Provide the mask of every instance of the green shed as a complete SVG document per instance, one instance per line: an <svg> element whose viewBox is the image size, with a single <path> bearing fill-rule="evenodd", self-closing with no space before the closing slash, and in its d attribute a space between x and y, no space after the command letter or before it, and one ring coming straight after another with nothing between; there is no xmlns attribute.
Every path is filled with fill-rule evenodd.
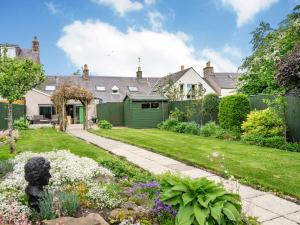
<svg viewBox="0 0 300 225"><path fill-rule="evenodd" d="M124 100L124 121L126 127L137 128L152 128L157 127L157 124L164 120L168 118L169 107L168 100L166 97L159 95L155 95L153 94L149 95L131 94L127 94Z"/></svg>

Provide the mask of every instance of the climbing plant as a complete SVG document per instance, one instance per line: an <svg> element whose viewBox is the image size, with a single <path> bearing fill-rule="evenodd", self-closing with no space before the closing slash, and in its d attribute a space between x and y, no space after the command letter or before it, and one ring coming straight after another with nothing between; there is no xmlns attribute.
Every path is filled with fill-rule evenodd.
<svg viewBox="0 0 300 225"><path fill-rule="evenodd" d="M59 126L61 131L65 131L66 129L66 116L65 107L68 101L69 100L73 100L80 101L84 107L84 112L85 118L83 126L83 130L88 128L88 106L92 101L94 97L92 93L84 88L77 86L63 85L57 89L53 94L51 98L52 101L56 108L58 114Z"/></svg>

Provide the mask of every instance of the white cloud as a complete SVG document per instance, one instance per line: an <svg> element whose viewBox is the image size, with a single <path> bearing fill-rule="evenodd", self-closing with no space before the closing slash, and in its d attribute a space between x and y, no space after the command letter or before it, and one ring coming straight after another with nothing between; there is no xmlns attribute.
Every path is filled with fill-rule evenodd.
<svg viewBox="0 0 300 225"><path fill-rule="evenodd" d="M84 22L76 21L64 28L64 33L57 42L57 46L63 50L74 65L80 68L83 64L87 63L92 74L97 75L134 76L138 65L137 60L138 56L142 58L142 68L145 76L161 76L170 72L174 72L180 70L180 65L184 65L187 67L192 66L202 74L202 70L207 60L211 60L216 70L225 72L236 71L237 67L229 60L223 57L222 53L219 53L211 49L207 49L196 51L190 43L187 37L183 32L173 33L165 31L156 32L148 29L138 29L128 28L127 32L123 32L111 25L100 21L95 21L89 20Z"/></svg>
<svg viewBox="0 0 300 225"><path fill-rule="evenodd" d="M133 11L141 10L143 8L143 4L137 1L125 0L93 0L91 1L100 5L110 6L111 7L121 16L128 12Z"/></svg>
<svg viewBox="0 0 300 225"><path fill-rule="evenodd" d="M276 3L279 1L277 0L222 0L223 4L230 7L236 12L237 16L237 25L240 27L253 19L254 16L261 11L268 9L271 5Z"/></svg>
<svg viewBox="0 0 300 225"><path fill-rule="evenodd" d="M165 16L164 16L160 13L156 11L152 12L151 10L150 12L148 12L147 16L150 24L153 30L161 30L163 27L163 23L165 19Z"/></svg>
<svg viewBox="0 0 300 225"><path fill-rule="evenodd" d="M51 13L55 15L56 14L60 13L60 10L59 10L57 5L52 2L44 2L44 3L50 12Z"/></svg>
<svg viewBox="0 0 300 225"><path fill-rule="evenodd" d="M240 49L234 46L232 46L228 44L226 44L223 49L223 52L234 57L239 59L242 58L242 53Z"/></svg>

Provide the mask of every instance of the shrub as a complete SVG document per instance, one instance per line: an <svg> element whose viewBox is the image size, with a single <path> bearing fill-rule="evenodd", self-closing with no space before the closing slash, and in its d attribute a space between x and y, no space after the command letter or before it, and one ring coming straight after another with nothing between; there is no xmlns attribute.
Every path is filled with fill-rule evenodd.
<svg viewBox="0 0 300 225"><path fill-rule="evenodd" d="M241 94L237 94L235 95L228 96L222 98L219 105L219 110L218 117L219 123L222 128L232 130L232 129L236 129L240 130L242 122L245 120L250 110L250 104L248 99L246 95Z"/></svg>
<svg viewBox="0 0 300 225"><path fill-rule="evenodd" d="M168 119L159 124L158 127L163 130L168 130L175 131L175 127L179 124L181 123L176 119L169 118L171 119Z"/></svg>
<svg viewBox="0 0 300 225"><path fill-rule="evenodd" d="M111 129L112 128L112 124L106 120L100 120L98 123L98 127L102 129Z"/></svg>
<svg viewBox="0 0 300 225"><path fill-rule="evenodd" d="M169 117L170 119L174 119L179 121L182 122L186 121L187 117L185 113L180 110L176 107L175 108L175 109L170 112Z"/></svg>
<svg viewBox="0 0 300 225"><path fill-rule="evenodd" d="M208 123L207 123L201 127L200 134L206 137L212 136L216 136L215 135L217 131L218 127L215 122L210 122Z"/></svg>
<svg viewBox="0 0 300 225"><path fill-rule="evenodd" d="M55 207L54 200L54 195L51 193L46 192L39 200L40 213L39 211L38 214L38 218L42 220L48 220L55 219L56 217Z"/></svg>
<svg viewBox="0 0 300 225"><path fill-rule="evenodd" d="M27 130L29 127L29 122L23 117L21 117L17 120L15 120L13 125L14 129L21 130Z"/></svg>
<svg viewBox="0 0 300 225"><path fill-rule="evenodd" d="M61 214L64 216L75 216L76 213L79 206L79 200L78 196L74 193L70 192L71 193L66 192L62 192L58 195L61 206Z"/></svg>
<svg viewBox="0 0 300 225"><path fill-rule="evenodd" d="M210 117L210 120L213 120L214 116L214 115L218 115L219 107L219 103L220 101L219 96L213 93L211 93L204 96L202 104L202 108L204 115L206 115Z"/></svg>
<svg viewBox="0 0 300 225"><path fill-rule="evenodd" d="M0 160L0 178L4 176L9 172L13 170L13 163L9 160Z"/></svg>
<svg viewBox="0 0 300 225"><path fill-rule="evenodd" d="M221 186L212 181L210 181L204 178L193 179L189 178L181 178L173 175L169 175L164 177L161 182L161 197L162 201L177 208L178 212L176 216L176 220L175 224L195 225L200 224L240 224L241 220L241 203L239 195L229 193Z"/></svg>
<svg viewBox="0 0 300 225"><path fill-rule="evenodd" d="M128 178L129 181L145 183L149 181L154 180L154 178L149 172L145 171L142 170L130 164L120 160L114 159L110 160L104 160L100 162L101 165L111 170L115 176L115 177L120 178Z"/></svg>
<svg viewBox="0 0 300 225"><path fill-rule="evenodd" d="M192 134L196 135L199 134L200 130L198 124L195 122L188 122L190 123L186 123L184 131L184 133L188 134Z"/></svg>
<svg viewBox="0 0 300 225"><path fill-rule="evenodd" d="M261 146L276 148L280 148L279 149L283 147L285 143L284 138L285 137L279 136L267 137L260 135L251 134L247 135L243 135L242 137L242 141L246 143Z"/></svg>
<svg viewBox="0 0 300 225"><path fill-rule="evenodd" d="M300 143L285 143L282 147L281 149L289 151L300 152Z"/></svg>
<svg viewBox="0 0 300 225"><path fill-rule="evenodd" d="M282 136L283 136L283 119L273 110L269 108L262 110L255 110L250 112L247 116L247 120L243 122L242 127L243 132L244 130L244 135L257 135L265 137Z"/></svg>
<svg viewBox="0 0 300 225"><path fill-rule="evenodd" d="M181 122L175 126L173 130L174 131L180 133L185 133L186 128L188 124L189 123L183 122Z"/></svg>
<svg viewBox="0 0 300 225"><path fill-rule="evenodd" d="M240 130L236 129L231 130L220 128L222 127L218 127L216 130L214 137L219 138L217 139L222 139L231 141L235 141L240 140L241 135Z"/></svg>

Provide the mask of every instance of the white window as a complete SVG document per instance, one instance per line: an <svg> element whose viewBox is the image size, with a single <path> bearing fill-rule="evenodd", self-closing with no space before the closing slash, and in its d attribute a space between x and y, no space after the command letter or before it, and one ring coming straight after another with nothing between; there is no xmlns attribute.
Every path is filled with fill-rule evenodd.
<svg viewBox="0 0 300 225"><path fill-rule="evenodd" d="M132 92L138 92L138 88L134 86L128 86L129 91Z"/></svg>
<svg viewBox="0 0 300 225"><path fill-rule="evenodd" d="M106 91L106 88L103 86L96 86L96 91L102 91L102 92Z"/></svg>
<svg viewBox="0 0 300 225"><path fill-rule="evenodd" d="M48 91L53 91L57 88L56 87L52 85L49 85L45 87L45 90Z"/></svg>
<svg viewBox="0 0 300 225"><path fill-rule="evenodd" d="M7 51L7 53L6 53L8 57L12 57L12 58L16 57L16 48L14 47L6 47ZM1 47L0 51L2 55L4 52L4 47Z"/></svg>
<svg viewBox="0 0 300 225"><path fill-rule="evenodd" d="M119 88L117 86L113 86L112 89L112 94L119 94Z"/></svg>

